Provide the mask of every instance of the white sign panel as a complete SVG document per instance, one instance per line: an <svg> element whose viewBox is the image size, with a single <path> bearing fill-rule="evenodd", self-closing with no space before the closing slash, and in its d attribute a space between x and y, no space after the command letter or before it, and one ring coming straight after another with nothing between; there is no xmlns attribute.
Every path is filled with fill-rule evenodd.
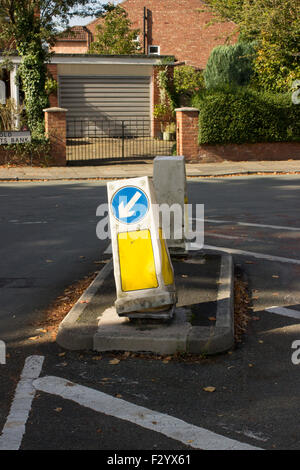
<svg viewBox="0 0 300 470"><path fill-rule="evenodd" d="M174 272L159 222L159 215L152 181L147 177L140 177L107 183L109 208L110 224L117 297L115 304L118 316L147 317L165 315L169 318L173 312L170 307L175 304L177 299L174 281ZM159 308L161 312L157 313Z"/></svg>
<svg viewBox="0 0 300 470"><path fill-rule="evenodd" d="M0 131L0 145L18 144L23 143L31 142L31 135L30 131Z"/></svg>
<svg viewBox="0 0 300 470"><path fill-rule="evenodd" d="M4 105L5 103L6 105L6 89L5 82L1 80L0 81L0 104Z"/></svg>

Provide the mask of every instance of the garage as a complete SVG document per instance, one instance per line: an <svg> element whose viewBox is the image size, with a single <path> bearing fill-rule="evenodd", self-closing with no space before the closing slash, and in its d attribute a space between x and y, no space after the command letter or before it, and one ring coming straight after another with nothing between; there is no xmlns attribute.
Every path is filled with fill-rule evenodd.
<svg viewBox="0 0 300 470"><path fill-rule="evenodd" d="M62 107L68 109L68 119L72 120L77 119L84 119L97 120L101 119L114 120L150 119L150 77L144 76L139 77L129 76L62 76L59 81L60 101Z"/></svg>
<svg viewBox="0 0 300 470"><path fill-rule="evenodd" d="M97 160L122 158L143 158L162 154L166 155L170 150L165 143L154 138L154 122L152 114L155 101L159 94L155 72L155 66L160 65L161 58L140 55L128 56L112 56L55 54L52 60L52 67L55 63L58 86L58 106L67 110L66 116L67 126L67 161Z"/></svg>

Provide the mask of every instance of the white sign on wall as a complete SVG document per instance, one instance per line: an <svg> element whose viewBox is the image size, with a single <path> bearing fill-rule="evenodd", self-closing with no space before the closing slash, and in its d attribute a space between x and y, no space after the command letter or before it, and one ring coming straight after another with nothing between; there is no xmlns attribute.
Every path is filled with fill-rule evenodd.
<svg viewBox="0 0 300 470"><path fill-rule="evenodd" d="M31 142L31 135L30 131L0 131L0 145L18 144L23 143Z"/></svg>
<svg viewBox="0 0 300 470"><path fill-rule="evenodd" d="M0 81L0 104L4 105L5 103L6 105L6 89L5 82L1 80Z"/></svg>

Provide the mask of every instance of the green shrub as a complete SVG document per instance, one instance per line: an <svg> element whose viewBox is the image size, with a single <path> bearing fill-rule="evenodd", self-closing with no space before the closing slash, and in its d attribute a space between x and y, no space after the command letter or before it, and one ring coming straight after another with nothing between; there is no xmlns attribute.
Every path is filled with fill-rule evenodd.
<svg viewBox="0 0 300 470"><path fill-rule="evenodd" d="M174 72L174 86L176 93L188 93L193 94L200 89L204 89L204 83L203 72L195 69L194 67L187 65L175 67Z"/></svg>
<svg viewBox="0 0 300 470"><path fill-rule="evenodd" d="M218 46L213 49L209 57L204 74L205 86L210 89L225 85L236 86L243 86L249 84L253 71L254 48L252 44L240 42L234 45L224 46Z"/></svg>
<svg viewBox="0 0 300 470"><path fill-rule="evenodd" d="M269 92L262 92L246 87L210 90L198 93L192 100L192 105L200 109L199 118L199 144L209 143L213 144L259 142L300 141L300 106L293 104L290 94L273 94Z"/></svg>
<svg viewBox="0 0 300 470"><path fill-rule="evenodd" d="M49 139L33 139L31 142L20 144L2 145L0 149L0 164L17 165L27 165L40 166L45 167L53 164L53 160L51 156L51 147Z"/></svg>

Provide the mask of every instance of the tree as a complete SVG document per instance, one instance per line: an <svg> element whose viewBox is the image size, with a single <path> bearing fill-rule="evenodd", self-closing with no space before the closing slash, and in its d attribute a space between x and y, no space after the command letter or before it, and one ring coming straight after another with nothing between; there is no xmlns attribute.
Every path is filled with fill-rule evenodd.
<svg viewBox="0 0 300 470"><path fill-rule="evenodd" d="M248 43L239 42L233 45L218 46L213 49L209 57L204 74L205 84L207 88L212 88L221 87L224 85L229 85L240 86L247 85L250 81L253 70L254 47Z"/></svg>
<svg viewBox="0 0 300 470"><path fill-rule="evenodd" d="M255 59L254 66L256 73L256 83L261 87L275 91L287 91L292 81L300 73L300 69L298 60L299 56L300 22L300 7L299 0L207 0L217 14L218 19L222 18L225 21L231 20L236 23L241 39L245 41L256 41L257 58Z"/></svg>
<svg viewBox="0 0 300 470"><path fill-rule="evenodd" d="M21 58L19 69L19 74L25 96L25 103L28 125L34 138L42 136L44 131L43 118L43 110L47 105L47 94L45 87L47 72L47 64L51 56L48 47L54 44L59 28L68 26L70 13L83 15L99 14L103 9L96 6L98 0L0 0L0 43L5 50L7 56L17 53Z"/></svg>
<svg viewBox="0 0 300 470"><path fill-rule="evenodd" d="M115 54L119 55L126 54L137 54L140 50L140 46L137 40L140 30L138 29L132 29L132 24L128 17L127 12L121 7L119 5L115 6L110 5L107 9L108 10L104 17L104 22L97 25L97 34L95 40L91 45L89 51L90 53L105 54Z"/></svg>

